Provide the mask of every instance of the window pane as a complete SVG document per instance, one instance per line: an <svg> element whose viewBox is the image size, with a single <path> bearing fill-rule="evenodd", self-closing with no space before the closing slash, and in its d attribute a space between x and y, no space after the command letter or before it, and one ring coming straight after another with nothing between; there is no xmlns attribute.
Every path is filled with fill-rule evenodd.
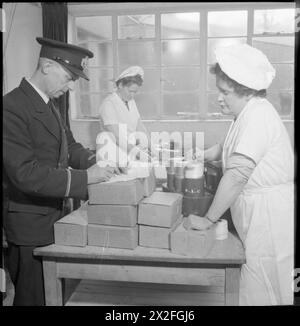
<svg viewBox="0 0 300 326"><path fill-rule="evenodd" d="M284 91L276 91L278 92L267 91L267 99L270 101L281 116L288 116L293 119L294 96L292 92ZM218 96L218 95L217 91L216 93L209 93L207 94L208 98L208 113L221 113L220 107L217 100ZM230 116L226 117L230 118ZM225 118L225 115L221 115L224 116Z"/></svg>
<svg viewBox="0 0 300 326"><path fill-rule="evenodd" d="M279 65L281 64L275 64L277 65L273 65L276 71L276 74L274 79L270 86L270 89L290 89L288 90L294 89L294 66L289 64L285 64Z"/></svg>
<svg viewBox="0 0 300 326"><path fill-rule="evenodd" d="M118 50L119 64L120 66L141 65L139 66L150 65L156 65L157 61L155 47L155 42L150 41L148 42L119 42Z"/></svg>
<svg viewBox="0 0 300 326"><path fill-rule="evenodd" d="M179 94L174 93L172 92L164 93L163 98L163 109L164 115L174 116L181 117L176 113L179 112L199 112L199 93L200 92L197 91L193 92L183 92Z"/></svg>
<svg viewBox="0 0 300 326"><path fill-rule="evenodd" d="M140 89L140 92L147 92L156 90L157 92L160 88L160 74L158 70L154 68L143 68L144 72L144 80L142 85ZM120 67L119 72L118 74L122 74L120 73L125 70L129 66L122 66L124 67Z"/></svg>
<svg viewBox="0 0 300 326"><path fill-rule="evenodd" d="M198 38L200 35L200 13L194 13L183 13L161 14L161 36L163 39L172 38Z"/></svg>
<svg viewBox="0 0 300 326"><path fill-rule="evenodd" d="M214 39L208 39L208 48L207 59L208 63L215 63L216 61L215 55L214 52L217 47L222 46L229 46L234 44L245 43L247 42L246 38L218 38Z"/></svg>
<svg viewBox="0 0 300 326"><path fill-rule="evenodd" d="M217 87L216 86L216 76L214 74L210 73L209 68L210 70L211 64L209 67L208 65L207 72L207 90L212 91L218 91Z"/></svg>
<svg viewBox="0 0 300 326"><path fill-rule="evenodd" d="M162 65L183 65L200 64L200 40L173 40L171 41L162 41Z"/></svg>
<svg viewBox="0 0 300 326"><path fill-rule="evenodd" d="M135 100L137 105L137 107L142 118L143 119L145 119L156 118L158 114L159 100L159 92L155 92L143 93L141 92L135 96Z"/></svg>
<svg viewBox="0 0 300 326"><path fill-rule="evenodd" d="M208 113L221 113L220 106L217 100L218 98L218 92L212 92L214 93L209 93L207 94L208 98Z"/></svg>
<svg viewBox="0 0 300 326"><path fill-rule="evenodd" d="M253 38L252 45L257 48L261 50L268 58L272 62L294 62L294 45L295 41L294 37L260 37L258 38Z"/></svg>
<svg viewBox="0 0 300 326"><path fill-rule="evenodd" d="M118 35L119 39L146 38L155 38L155 15L127 15L125 16L118 16Z"/></svg>
<svg viewBox="0 0 300 326"><path fill-rule="evenodd" d="M106 43L87 42L79 44L79 45L93 52L94 56L94 57L88 60L88 66L112 66L113 64L112 44L110 43Z"/></svg>
<svg viewBox="0 0 300 326"><path fill-rule="evenodd" d="M104 93L103 93L84 95L80 95L79 115L78 118L86 118L91 117L98 118L99 116L99 112L100 106L105 98L108 94L108 92Z"/></svg>
<svg viewBox="0 0 300 326"><path fill-rule="evenodd" d="M88 81L82 78L79 79L79 83L80 91L81 93L86 92L105 92L112 91L113 89L113 70L111 69L105 69L89 68L91 69L87 69L87 74L90 80Z"/></svg>
<svg viewBox="0 0 300 326"><path fill-rule="evenodd" d="M164 90L170 91L199 90L200 84L200 68L196 67L190 68L168 68L162 69L162 86Z"/></svg>
<svg viewBox="0 0 300 326"><path fill-rule="evenodd" d="M108 16L98 16L94 17L79 17L75 18L75 22L77 29L77 42L95 40L95 41L110 40L112 39L112 17Z"/></svg>
<svg viewBox="0 0 300 326"><path fill-rule="evenodd" d="M289 116L293 119L294 95L292 92L285 91L273 92L269 92L268 90L267 95L267 99L270 101L281 116Z"/></svg>
<svg viewBox="0 0 300 326"><path fill-rule="evenodd" d="M273 9L269 10L254 10L254 34L275 33L294 33L295 17L295 9Z"/></svg>
<svg viewBox="0 0 300 326"><path fill-rule="evenodd" d="M219 11L215 12L208 12L208 37L229 36L243 36L247 35L247 11Z"/></svg>

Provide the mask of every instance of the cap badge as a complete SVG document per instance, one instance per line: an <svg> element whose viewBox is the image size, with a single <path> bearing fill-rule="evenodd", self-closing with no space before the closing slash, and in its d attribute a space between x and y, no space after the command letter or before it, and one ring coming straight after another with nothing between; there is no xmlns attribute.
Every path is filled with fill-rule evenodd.
<svg viewBox="0 0 300 326"><path fill-rule="evenodd" d="M81 66L84 70L87 66L88 60L88 56L87 56L83 58L82 57Z"/></svg>

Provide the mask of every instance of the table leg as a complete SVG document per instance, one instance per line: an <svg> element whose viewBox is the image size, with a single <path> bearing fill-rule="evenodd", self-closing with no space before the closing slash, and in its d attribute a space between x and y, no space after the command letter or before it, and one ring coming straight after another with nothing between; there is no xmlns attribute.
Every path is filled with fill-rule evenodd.
<svg viewBox="0 0 300 326"><path fill-rule="evenodd" d="M63 300L62 279L58 278L57 277L57 266L56 261L53 261L43 260L44 285L45 291L45 296L46 306L62 306L63 304Z"/></svg>
<svg viewBox="0 0 300 326"><path fill-rule="evenodd" d="M225 305L228 306L234 306L239 304L239 293L240 273L240 268L238 267L236 268L226 268L225 271Z"/></svg>

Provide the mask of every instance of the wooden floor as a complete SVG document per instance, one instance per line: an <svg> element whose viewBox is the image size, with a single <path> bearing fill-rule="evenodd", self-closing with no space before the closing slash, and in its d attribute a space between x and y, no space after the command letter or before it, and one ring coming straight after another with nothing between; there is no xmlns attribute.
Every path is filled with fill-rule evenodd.
<svg viewBox="0 0 300 326"><path fill-rule="evenodd" d="M224 291L222 287L193 286L179 285L157 284L122 282L117 282L81 280L76 289L66 303L67 306L82 306L86 305L91 306L139 305L143 306L164 305L172 306L179 305L181 306L188 305L206 306L211 305L224 305Z"/></svg>

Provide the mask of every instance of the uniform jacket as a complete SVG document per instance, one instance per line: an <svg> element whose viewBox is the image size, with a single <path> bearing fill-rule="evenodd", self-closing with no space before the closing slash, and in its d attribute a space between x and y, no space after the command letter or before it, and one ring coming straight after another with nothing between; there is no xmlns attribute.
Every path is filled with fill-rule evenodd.
<svg viewBox="0 0 300 326"><path fill-rule="evenodd" d="M96 162L87 160L93 153L74 141L72 133L62 122L59 118L59 114L55 115L33 87L23 78L19 86L3 97L3 144L4 180L7 185L8 199L8 211L4 218L4 224L7 240L18 245L45 245L54 242L53 225L62 216L62 202L65 197L87 199L87 173L85 169Z"/></svg>

